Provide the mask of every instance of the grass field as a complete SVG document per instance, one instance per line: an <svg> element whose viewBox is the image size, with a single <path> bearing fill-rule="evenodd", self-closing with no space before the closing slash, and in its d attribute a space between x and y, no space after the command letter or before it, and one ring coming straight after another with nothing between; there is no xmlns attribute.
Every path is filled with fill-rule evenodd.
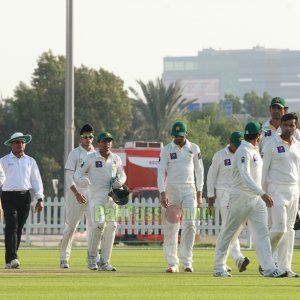
<svg viewBox="0 0 300 300"><path fill-rule="evenodd" d="M101 272L88 270L85 261L86 249L74 249L70 260L71 268L66 270L59 269L59 254L58 249L20 249L19 254L22 268L18 270L4 270L4 264L0 269L0 300L18 299L22 300L47 299L179 299L183 300L198 299L278 299L299 299L300 289L300 278L265 278L259 275L257 269L258 265L254 251L244 250L244 254L250 258L251 262L246 272L239 273L234 266L233 261L229 259L228 264L233 267L232 278L216 278L212 277L213 250L207 249L203 250L199 249L194 249L194 273L181 273L169 274L165 273L165 263L161 248L152 250L141 247L132 249L128 248L123 249L115 248L112 257L113 264L118 267L118 272ZM294 254L293 266L294 272L300 272L300 253L297 249ZM0 247L0 258L4 259L4 249Z"/></svg>

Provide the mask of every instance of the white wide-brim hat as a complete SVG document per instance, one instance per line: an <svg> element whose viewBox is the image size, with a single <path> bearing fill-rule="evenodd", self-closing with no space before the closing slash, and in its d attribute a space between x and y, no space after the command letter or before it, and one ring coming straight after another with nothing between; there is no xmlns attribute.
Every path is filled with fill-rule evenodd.
<svg viewBox="0 0 300 300"><path fill-rule="evenodd" d="M31 142L32 136L30 134L26 134L24 135L23 133L19 132L15 132L15 133L11 135L10 139L9 139L3 143L5 144L3 145L10 146L13 141L22 140L27 144Z"/></svg>

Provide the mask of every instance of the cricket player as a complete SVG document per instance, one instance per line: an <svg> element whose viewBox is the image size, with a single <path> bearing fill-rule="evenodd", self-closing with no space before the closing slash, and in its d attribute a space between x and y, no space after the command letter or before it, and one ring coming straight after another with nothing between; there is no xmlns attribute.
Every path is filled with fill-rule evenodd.
<svg viewBox="0 0 300 300"><path fill-rule="evenodd" d="M172 135L174 138L172 142L168 144L161 150L158 168L158 187L161 197L161 206L167 209L170 205L176 205L182 208L184 215L192 217L182 220L182 226L180 248L181 257L183 261L183 268L185 272L193 272L192 259L192 251L194 243L196 230L195 221L193 214L197 207L201 207L202 201L202 194L204 171L200 149L198 145L192 143L186 138L187 132L187 127L185 123L181 122L176 122L172 127ZM167 267L166 272L173 273L179 271L179 260L177 255L178 239L178 233L180 226L180 222L174 223L167 219L164 228L164 244L163 246L165 258L167 262Z"/></svg>
<svg viewBox="0 0 300 300"><path fill-rule="evenodd" d="M242 138L242 133L238 131L234 131L231 135L229 139L229 144L223 149L215 153L213 157L212 162L207 175L207 186L208 208L213 208L214 199L215 197L215 206L219 207L223 226L226 222L228 214L229 194L231 189L232 175L232 167L235 153L238 147L240 146ZM241 253L239 241L237 238L230 246L230 254L234 260L237 267L241 272L243 265L245 268L246 261L250 261ZM231 267L226 266L227 271L231 271Z"/></svg>
<svg viewBox="0 0 300 300"><path fill-rule="evenodd" d="M116 205L108 195L112 188L115 189L120 188L124 185L126 178L121 159L119 156L111 152L113 137L109 132L103 132L98 135L97 142L98 151L88 155L80 167L75 173L75 178L81 186L89 186L89 205L92 223L91 246L89 249L89 258L95 263L97 263L98 250L101 242L101 248L100 261L98 265L98 271L117 271L110 263L110 259L114 242L117 224L116 213Z"/></svg>
<svg viewBox="0 0 300 300"><path fill-rule="evenodd" d="M91 219L87 196L87 190L76 185L74 178L74 173L80 166L87 155L96 152L92 144L94 136L94 128L89 124L85 124L80 131L80 142L79 146L70 152L65 167L66 190L65 209L65 227L64 229L60 247L60 268L69 268L69 259L70 259L72 243L76 229L83 215L85 215L87 221L88 243L88 250L90 246ZM97 270L97 265L88 259L88 269Z"/></svg>
<svg viewBox="0 0 300 300"><path fill-rule="evenodd" d="M274 204L270 209L271 222L270 233L270 239L273 253L277 250L276 262L280 269L287 271L287 277L300 277L297 273L293 272L291 268L293 252L295 233L293 227L298 210L299 196L300 172L300 143L295 139L294 134L298 124L298 116L294 113L289 113L282 116L280 125L281 135L276 135L265 143L262 151L263 159L263 165L262 182L270 196L272 197Z"/></svg>
<svg viewBox="0 0 300 300"><path fill-rule="evenodd" d="M261 124L254 122L249 122L245 128L244 139L237 150L233 165L232 180L232 186L230 194L228 218L218 238L215 250L214 271L213 275L217 277L232 277L226 268L226 262L230 243L237 238L242 228L242 225L247 221L249 226L258 259L264 270L264 276L269 277L284 277L287 273L277 268L273 260L267 224L267 211L266 207L270 207L274 204L272 198L262 190L261 186L262 166L262 160L259 153L258 144L261 134ZM241 271L245 271L249 261L245 259L241 267Z"/></svg>
<svg viewBox="0 0 300 300"><path fill-rule="evenodd" d="M262 137L259 144L260 150L261 152L263 147L264 144L268 139L276 134L280 134L281 132L281 126L280 128L281 121L281 117L288 112L288 108L285 99L280 97L275 97L271 100L270 107L270 114L271 118L262 125L262 130L263 132ZM300 141L300 132L297 128L294 133L295 138L299 141Z"/></svg>

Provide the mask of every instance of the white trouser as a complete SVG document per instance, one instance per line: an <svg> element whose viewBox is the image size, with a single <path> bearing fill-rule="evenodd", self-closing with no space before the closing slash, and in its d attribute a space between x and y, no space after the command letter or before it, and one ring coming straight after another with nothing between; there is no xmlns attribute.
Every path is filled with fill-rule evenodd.
<svg viewBox="0 0 300 300"><path fill-rule="evenodd" d="M184 265L192 265L192 251L194 243L196 231L196 227L195 225L196 221L193 215L196 209L197 205L196 196L196 192L194 184L175 184L173 185L168 185L166 188L166 193L169 201L169 205L176 205L182 207L183 213L182 223L181 227L182 229L181 233L180 250L181 257ZM163 247L165 258L167 262L168 266L179 266L179 260L177 255L178 241L178 234L180 227L180 223L175 224L171 223L166 220L164 227L164 242ZM186 218L183 216L189 216Z"/></svg>
<svg viewBox="0 0 300 300"><path fill-rule="evenodd" d="M60 259L68 261L70 257L71 253L72 242L74 237L74 234L81 219L84 214L86 219L88 238L87 237L88 245L88 250L91 246L91 231L92 233L91 226L91 217L88 203L82 204L78 203L73 193L68 191L66 196L65 203L65 225L61 242L60 249Z"/></svg>
<svg viewBox="0 0 300 300"><path fill-rule="evenodd" d="M228 216L229 210L229 192L224 190L225 189L217 189L216 192L216 206L219 206L221 216L222 220L222 226L223 228L225 224ZM242 253L241 254L239 239L237 238L238 239L232 241L229 247L229 252L231 256L235 262L237 264L242 257L244 257Z"/></svg>
<svg viewBox="0 0 300 300"><path fill-rule="evenodd" d="M97 256L99 247L101 248L101 255L100 253L101 262L108 263L110 259L115 238L115 234L117 226L117 214L116 210L117 206L109 196L108 197L109 190L105 190L103 191L91 191L90 209L92 218L92 227L91 248L89 252L89 256ZM99 210L103 211L100 214L95 212L98 211L99 213Z"/></svg>
<svg viewBox="0 0 300 300"><path fill-rule="evenodd" d="M244 257L242 253L241 252L239 240L237 237L236 239L231 241L229 248L229 253L237 265L240 259ZM222 220L222 227L224 227L226 223L228 217L229 209L228 207L220 207L220 212Z"/></svg>
<svg viewBox="0 0 300 300"><path fill-rule="evenodd" d="M229 212L227 221L218 238L215 251L214 266L214 272L226 272L226 264L230 242L237 238L240 233L245 222L247 221L253 241L254 246L259 263L266 272L271 272L276 268L272 256L271 246L268 233L267 220L267 210L264 202L260 197L251 195L241 191L239 194L235 193L230 193Z"/></svg>
<svg viewBox="0 0 300 300"><path fill-rule="evenodd" d="M274 201L274 206L270 208L269 212L271 218L270 237L274 259L277 263L279 268L287 271L291 271L292 260L294 244L295 232L293 228L298 208L299 190L298 185L293 185L289 186L285 185L269 185L269 192L272 197ZM276 260L275 257L275 253L276 255Z"/></svg>

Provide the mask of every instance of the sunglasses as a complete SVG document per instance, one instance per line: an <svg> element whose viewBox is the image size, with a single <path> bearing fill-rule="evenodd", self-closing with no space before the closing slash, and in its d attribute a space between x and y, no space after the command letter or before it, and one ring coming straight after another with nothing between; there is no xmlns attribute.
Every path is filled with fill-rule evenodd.
<svg viewBox="0 0 300 300"><path fill-rule="evenodd" d="M93 139L94 137L94 135L90 134L88 135L81 135L81 138L85 139L89 138L87 139Z"/></svg>

